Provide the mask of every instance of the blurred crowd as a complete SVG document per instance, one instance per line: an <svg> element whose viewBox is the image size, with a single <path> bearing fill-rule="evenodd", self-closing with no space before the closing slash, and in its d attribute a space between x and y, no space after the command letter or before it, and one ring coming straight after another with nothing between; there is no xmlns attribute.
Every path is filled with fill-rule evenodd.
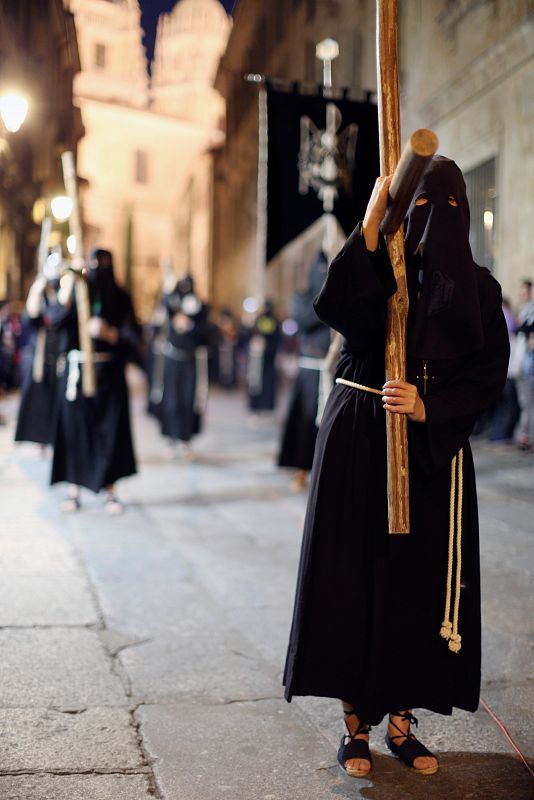
<svg viewBox="0 0 534 800"><path fill-rule="evenodd" d="M135 363L146 373L146 411L156 419L170 456L194 460L193 439L201 432L210 387L243 392L252 422L276 411L280 383L293 383L280 440L278 466L293 469L293 489L303 489L312 463L318 420L331 384L337 346L331 331L316 318L312 303L326 274L327 260L321 252L309 270L306 289L295 294L290 319L280 320L271 300L259 308L248 299L240 319L229 309L210 309L197 295L192 275L165 277L160 299L148 325L139 326L129 294L115 282L112 255L105 250L93 250L84 275L69 268L56 253L51 253L30 290L26 304L7 303L0 309L0 397L18 388L21 394L15 440L35 442L43 451L50 445L53 451L51 483L67 482L70 488L62 507L67 513L80 509L80 488L104 493L106 510L119 514L123 508L115 492L115 482L137 470L131 434L125 368L128 363ZM514 304L505 299L503 306L512 347L506 387L497 406L479 422L475 434L531 452L534 444L534 296L532 280L523 280ZM95 384L89 392L84 384L90 360ZM85 317L82 312L80 284L88 294Z"/></svg>

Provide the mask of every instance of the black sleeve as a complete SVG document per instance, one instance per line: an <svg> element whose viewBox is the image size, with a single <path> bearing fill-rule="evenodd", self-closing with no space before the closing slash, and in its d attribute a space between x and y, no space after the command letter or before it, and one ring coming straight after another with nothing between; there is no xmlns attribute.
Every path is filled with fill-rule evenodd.
<svg viewBox="0 0 534 800"><path fill-rule="evenodd" d="M330 265L325 283L314 304L317 315L325 324L339 332L349 341L362 349L366 349L378 333L383 332L386 316L387 300L396 290L396 283L383 238L374 253L367 250L360 223L348 239L343 248Z"/></svg>
<svg viewBox="0 0 534 800"><path fill-rule="evenodd" d="M500 288L495 280L491 279L491 283L486 294L483 311L484 334L485 342L483 349L458 361L458 367L451 381L440 391L423 399L426 412L426 423L410 423L410 439L413 453L418 464L428 473L436 472L448 465L454 456L465 444L479 415L493 406L498 401L506 380L510 348L508 333L502 307L502 300Z"/></svg>
<svg viewBox="0 0 534 800"><path fill-rule="evenodd" d="M142 332L141 327L137 321L133 305L130 295L125 291L121 301L123 307L121 317L121 323L118 327L118 333L119 337L117 347L123 359L142 366L143 361L141 351Z"/></svg>

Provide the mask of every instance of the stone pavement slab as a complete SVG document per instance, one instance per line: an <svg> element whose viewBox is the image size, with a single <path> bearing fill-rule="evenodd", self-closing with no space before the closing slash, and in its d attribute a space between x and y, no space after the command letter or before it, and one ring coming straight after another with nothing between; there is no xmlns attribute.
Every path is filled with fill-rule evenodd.
<svg viewBox="0 0 534 800"><path fill-rule="evenodd" d="M218 632L214 630L205 635L161 638L123 651L118 656L131 681L134 702L171 703L188 696L217 699L242 700L258 697L280 696L280 685L276 675L271 673L252 647L241 637L226 629Z"/></svg>
<svg viewBox="0 0 534 800"><path fill-rule="evenodd" d="M95 631L80 629L45 628L41 629L5 629L0 631L0 647L2 667L0 686L0 708L7 708L21 706L43 707L51 706L69 709L81 709L90 706L116 706L125 704L124 689L118 677L112 673L110 664Z"/></svg>
<svg viewBox="0 0 534 800"><path fill-rule="evenodd" d="M97 624L98 619L85 577L73 576L12 575L3 573L0 569L0 627L17 626L84 626Z"/></svg>
<svg viewBox="0 0 534 800"><path fill-rule="evenodd" d="M67 772L136 770L144 765L138 746L137 736L131 715L126 709L92 708L80 713L67 713L48 709L0 709L0 773L15 772L22 768L28 772Z"/></svg>
<svg viewBox="0 0 534 800"><path fill-rule="evenodd" d="M257 702L220 705L209 703L183 703L175 705L141 707L138 712L143 737L148 753L157 760L155 766L164 797L170 800L271 800L311 800L330 796L329 791L334 782L327 769L333 762L332 749L323 737L310 729L298 713L293 713L284 700L269 700Z"/></svg>
<svg viewBox="0 0 534 800"><path fill-rule="evenodd" d="M0 797L4 800L153 800L154 795L151 793L147 775L60 775L36 774L34 775L8 776L0 776Z"/></svg>

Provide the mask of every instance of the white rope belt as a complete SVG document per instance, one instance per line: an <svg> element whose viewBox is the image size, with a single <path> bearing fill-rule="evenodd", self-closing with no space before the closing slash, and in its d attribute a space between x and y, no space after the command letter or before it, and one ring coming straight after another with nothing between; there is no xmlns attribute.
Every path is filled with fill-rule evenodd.
<svg viewBox="0 0 534 800"><path fill-rule="evenodd" d="M370 387L354 382L341 378L337 378L335 382L339 384L345 385L365 392L372 393L377 395L382 396L382 391L374 388Z"/></svg>
<svg viewBox="0 0 534 800"><path fill-rule="evenodd" d="M458 653L461 648L461 636L458 632L459 609L460 601L462 557L461 549L462 531L463 479L463 448L453 459L451 467L450 514L448 559L445 608L444 617L441 627L440 634L444 639L448 640L448 647L453 652ZM453 587L453 569L456 556L456 567L453 612L451 622L451 607Z"/></svg>
<svg viewBox="0 0 534 800"><path fill-rule="evenodd" d="M67 359L69 367L65 396L68 401L73 402L77 396L78 385L81 375L80 366L85 360L85 352L78 350L72 350L67 353ZM92 358L93 363L101 363L111 361L113 357L111 353L94 353Z"/></svg>
<svg viewBox="0 0 534 800"><path fill-rule="evenodd" d="M326 368L325 359L317 357L303 356L298 359L298 364L299 368L303 369L319 371Z"/></svg>

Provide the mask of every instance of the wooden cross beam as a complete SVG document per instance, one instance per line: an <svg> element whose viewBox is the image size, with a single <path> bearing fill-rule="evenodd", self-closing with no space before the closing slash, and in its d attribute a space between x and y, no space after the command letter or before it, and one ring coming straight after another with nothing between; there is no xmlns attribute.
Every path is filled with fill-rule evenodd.
<svg viewBox="0 0 534 800"><path fill-rule="evenodd" d="M376 34L377 40L377 79L380 155L380 171L382 175L393 175L400 156L400 119L398 73L398 0L377 0ZM406 276L402 227L386 238L388 251L397 284L397 292L388 302L386 338L386 379L406 380L406 327L409 303ZM408 447L407 436L407 418L404 414L387 413L388 510L389 532L393 534L405 534L410 532Z"/></svg>

